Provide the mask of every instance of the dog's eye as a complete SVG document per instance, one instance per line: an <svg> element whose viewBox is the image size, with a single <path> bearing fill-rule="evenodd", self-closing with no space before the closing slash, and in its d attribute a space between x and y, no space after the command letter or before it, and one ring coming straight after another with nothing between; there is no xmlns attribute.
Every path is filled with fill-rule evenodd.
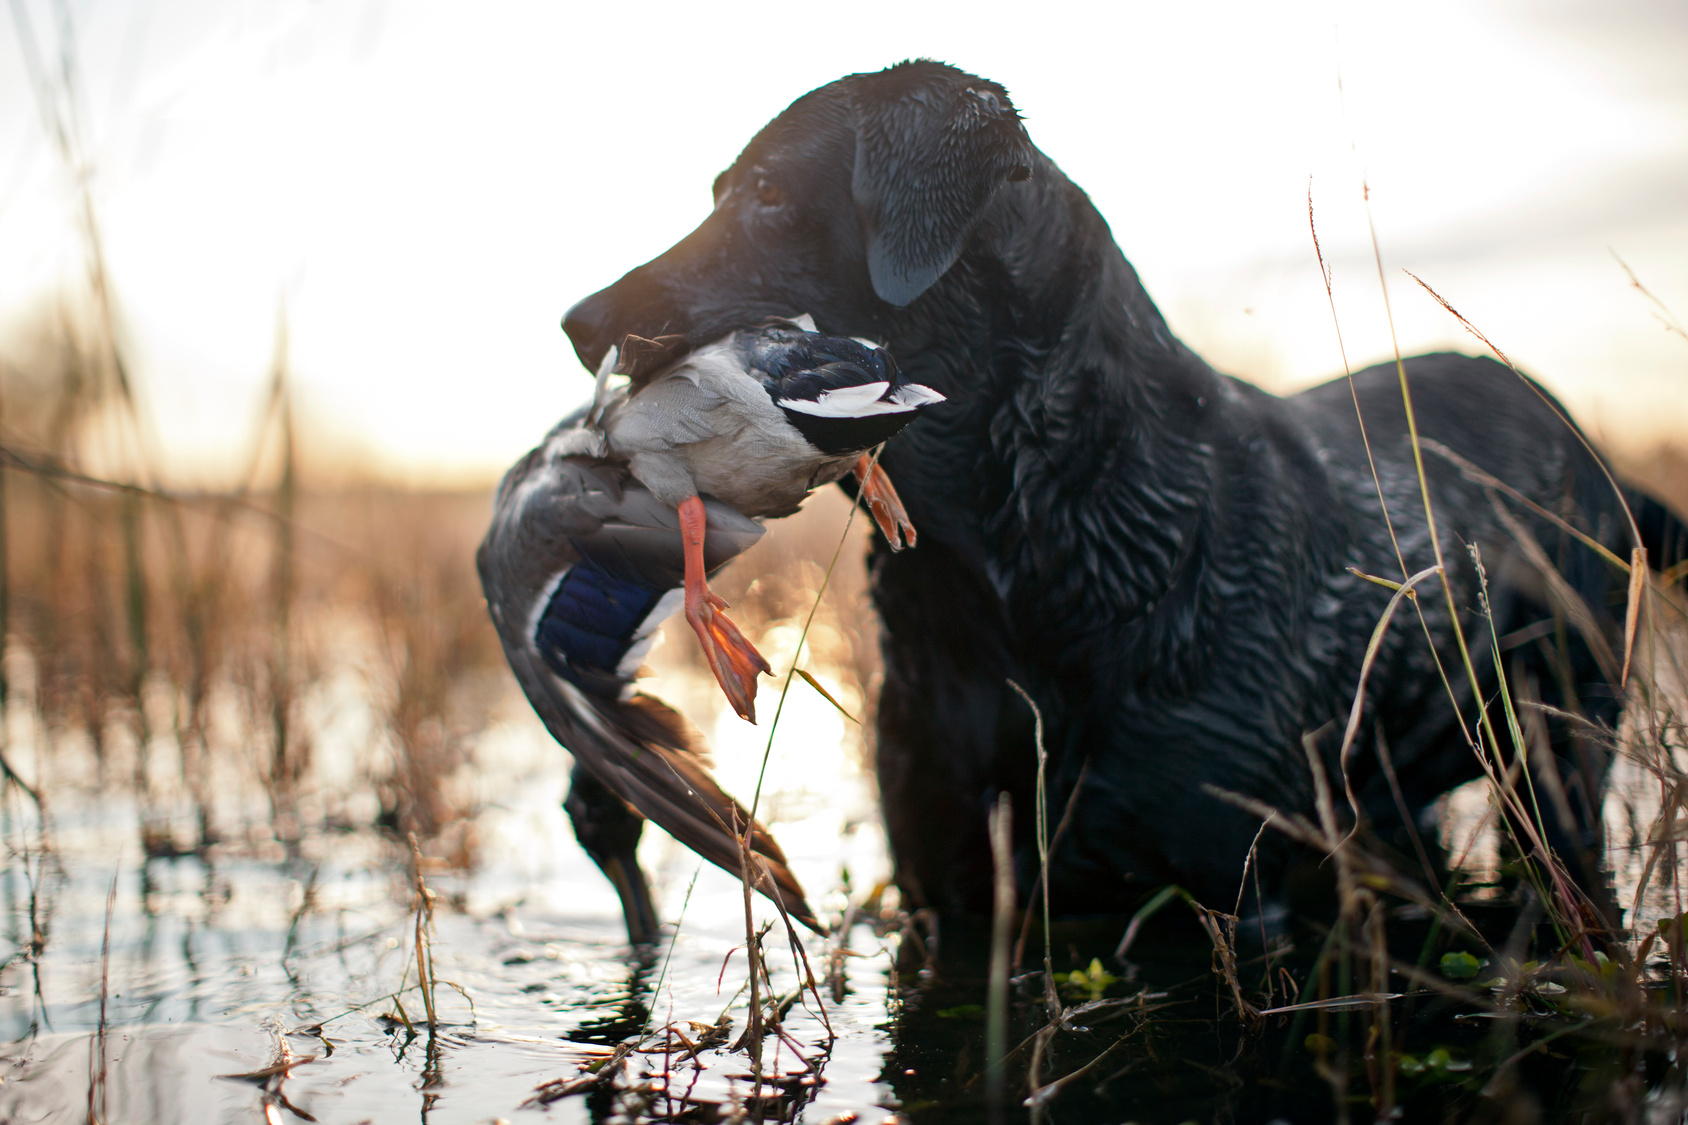
<svg viewBox="0 0 1688 1125"><path fill-rule="evenodd" d="M779 185L765 178L759 178L756 189L758 201L765 206L774 207L780 206L784 201L784 194Z"/></svg>

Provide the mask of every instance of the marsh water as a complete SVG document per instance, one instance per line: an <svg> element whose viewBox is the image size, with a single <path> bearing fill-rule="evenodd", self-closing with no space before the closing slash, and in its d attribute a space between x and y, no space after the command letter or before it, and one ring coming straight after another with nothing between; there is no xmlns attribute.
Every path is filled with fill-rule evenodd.
<svg viewBox="0 0 1688 1125"><path fill-rule="evenodd" d="M1437 955L1458 945L1407 903L1385 917L1390 956L1431 976L1393 976L1387 1001L1324 1002L1368 989L1366 980L1315 977L1316 932L1236 942L1236 974L1260 1018L1243 1020L1208 936L1177 908L1148 928L1126 964L1111 958L1122 922L1057 927L1048 945L1063 1016L1049 1035L1040 935L1033 928L1010 995L1006 1094L986 1096L986 951L953 933L937 937L876 890L890 872L860 725L873 678L858 556L798 643L839 532L832 509L819 547L758 566L725 588L776 668L802 663L832 694L765 681L756 728L732 716L683 635L656 653L650 689L698 722L714 751L716 775L773 829L823 919L849 919L845 942L802 936L818 987L799 994L800 969L768 904L755 900L773 995L790 1002L757 1067L739 1042L748 1012L745 903L737 882L652 829L640 847L668 927L657 947L628 948L615 893L576 844L560 806L571 765L499 666L485 673L464 728L414 722L409 751L396 744L386 651L338 617L309 631L318 655L307 687L292 703L311 744L307 784L284 806L263 785L260 709L231 684L208 707L218 754L191 760L166 737L177 695L162 679L142 700L156 742L141 756L114 731L104 745L45 717L28 654L9 652L4 755L44 798L46 816L16 784L0 785L0 958L0 1122L259 1122L730 1121L962 1123L1037 1119L1076 1123L1370 1120L1382 1103L1407 1120L1610 1120L1617 1088L1630 1120L1682 1120L1681 1080L1671 1035L1648 1045L1550 980L1504 1004L1451 996L1434 977ZM1467 913L1486 916L1495 949L1516 936L1519 910L1491 886L1501 862L1484 790L1468 786L1445 802L1442 842L1468 869ZM1618 890L1630 902L1662 798L1648 775L1620 762L1608 810ZM439 743L452 749L428 780L456 816L415 855L380 794L417 751ZM1663 859L1632 923L1642 930L1682 910L1673 859ZM433 1028L418 983L417 860L432 907ZM209 845L193 825L209 804L219 829ZM1384 1042L1368 1012L1389 1003Z"/></svg>
<svg viewBox="0 0 1688 1125"><path fill-rule="evenodd" d="M790 1007L783 1038L768 1041L759 1079L729 1041L687 1057L677 1035L697 1042L724 1016L730 1039L741 1031L746 1010L743 901L734 882L662 837L644 846L671 927L660 947L629 950L613 893L573 842L559 808L567 762L514 710L484 740L471 869L424 862L422 875L432 893L437 1025L428 1031L415 975L416 898L407 848L376 830L322 827L287 847L259 833L194 854L143 856L134 804L70 787L51 809L45 842L22 794L9 791L5 828L12 855L0 885L11 954L0 981L0 1122L421 1122L712 1120L963 1122L1030 1117L1017 1095L1003 1113L989 1113L982 1083L984 962L965 953L925 967L877 915L856 913L842 985ZM1348 1012L1284 1014L1264 1031L1243 1029L1230 1014L1205 944L1194 931L1145 944L1133 970L1062 988L1075 1010L1041 1062L1044 1076L1077 1075L1042 1107L1048 1121L1317 1121L1335 1118L1337 1105L1309 1047ZM842 756L809 771L775 760L767 813L820 908L837 918L886 868L866 780ZM1424 1029L1397 1096L1436 1117L1481 1102L1493 1032L1427 993L1407 991L1421 1010L1400 1025ZM1556 1050L1517 1068L1531 1118L1594 1120L1612 1060L1585 1047ZM624 1080L546 1102L542 1087L581 1075L642 1033L645 1049L616 1061ZM1059 931L1055 959L1063 977L1118 935ZM1014 1041L1041 1025L1035 973L1016 988ZM769 942L770 977L776 993L795 989L794 961ZM828 710L792 700L793 729L828 730ZM1354 1120L1370 1119L1362 1066L1355 1063ZM729 778L760 756L747 745L721 763ZM828 947L813 937L806 943L818 977L827 975ZM1681 1104L1659 1094L1651 1120L1675 1120Z"/></svg>
<svg viewBox="0 0 1688 1125"><path fill-rule="evenodd" d="M0 980L0 1120L106 1122L587 1120L607 1111L579 1096L523 1108L540 1084L569 1076L645 1028L705 1023L744 1006L743 903L734 882L663 838L649 841L645 854L676 936L659 950L628 950L615 895L572 840L559 806L567 781L566 760L524 728L503 733L505 767L471 825L477 859L471 871L423 868L435 904L432 944L439 1021L430 1035L415 984L413 890L406 850L374 830L320 830L287 847L262 839L226 843L199 854L143 857L135 808L116 798L72 795L50 806L49 851L25 846L33 820L19 804L7 811L13 854L2 879L10 959ZM770 1046L764 1070L771 1079L808 1074L793 1052L824 1058L825 1081L807 1092L807 1121L850 1112L884 1114L896 1095L881 1078L890 1014L885 946L865 925L857 929L846 997L826 1000L832 1035L799 1004L785 1023L794 1046ZM794 819L781 837L813 889L839 883L841 861L872 873L882 864L875 831L867 822L840 832L851 806L848 793L814 817ZM741 1060L723 1056L677 1078L695 1103L729 1105L752 1094ZM790 961L770 958L776 989L795 979ZM802 787L784 786L769 794L792 810ZM39 957L19 956L38 940Z"/></svg>

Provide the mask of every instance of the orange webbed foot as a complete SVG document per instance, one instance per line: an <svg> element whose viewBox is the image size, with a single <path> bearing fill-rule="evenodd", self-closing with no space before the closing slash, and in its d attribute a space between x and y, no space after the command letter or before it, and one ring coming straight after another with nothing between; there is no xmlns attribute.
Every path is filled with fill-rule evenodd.
<svg viewBox="0 0 1688 1125"><path fill-rule="evenodd" d="M729 702L740 717L755 723L756 675L772 673L770 665L725 614L728 604L708 587L704 569L702 548L706 527L706 515L701 499L694 496L682 502L678 509L683 537L685 566L685 617L699 638L706 660Z"/></svg>
<svg viewBox="0 0 1688 1125"><path fill-rule="evenodd" d="M702 596L694 602L689 593L686 616L700 640L706 660L728 700L738 715L751 723L755 722L754 702L757 688L756 676L772 672L769 664L723 612L727 604L705 587Z"/></svg>
<svg viewBox="0 0 1688 1125"><path fill-rule="evenodd" d="M853 469L859 483L861 496L893 551L903 550L905 538L907 546L915 547L917 539L916 532L888 475L868 454L862 454Z"/></svg>

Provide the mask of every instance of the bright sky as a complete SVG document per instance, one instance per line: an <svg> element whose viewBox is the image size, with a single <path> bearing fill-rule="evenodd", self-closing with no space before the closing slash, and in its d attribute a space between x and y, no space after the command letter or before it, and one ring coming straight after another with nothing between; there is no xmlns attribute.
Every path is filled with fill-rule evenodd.
<svg viewBox="0 0 1688 1125"><path fill-rule="evenodd" d="M295 372L318 433L363 449L396 476L427 482L492 476L590 390L558 323L566 306L672 244L708 213L710 183L760 125L815 85L912 56L939 57L1005 84L1036 142L1090 193L1177 332L1221 368L1285 390L1340 373L1341 359L1306 226L1310 177L1348 354L1360 365L1390 354L1359 185L1367 181L1403 349L1477 345L1399 270L1417 272L1609 440L1688 438L1688 342L1668 334L1610 256L1615 249L1679 316L1688 316L1688 6L1676 0L1629 3L1034 3L789 5L435 4L411 0L69 0L81 66L83 123L116 291L158 430L184 476L239 458L260 405L279 302L286 299ZM81 271L67 172L45 139L23 67L16 21L0 22L0 347ZM43 0L20 0L46 56L57 57L55 13Z"/></svg>

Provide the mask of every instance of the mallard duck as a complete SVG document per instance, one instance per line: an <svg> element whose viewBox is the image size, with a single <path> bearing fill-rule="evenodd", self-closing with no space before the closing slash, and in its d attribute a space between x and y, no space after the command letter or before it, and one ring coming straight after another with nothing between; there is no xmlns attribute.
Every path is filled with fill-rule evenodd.
<svg viewBox="0 0 1688 1125"><path fill-rule="evenodd" d="M635 675L662 621L676 609L685 571L678 513L633 479L625 464L567 453L584 413L569 418L507 473L498 491L493 522L476 559L491 616L512 671L548 730L576 759L565 808L579 842L609 879L620 897L629 937L636 944L654 940L660 923L635 853L644 818L653 820L686 846L736 876L740 874L739 835L751 817L710 775L702 737L677 711L636 689ZM792 917L817 930L819 925L773 837L758 823L750 833L755 888L783 905ZM703 502L708 528L700 544L701 565L711 573L757 541L764 531L756 522L714 500Z"/></svg>
<svg viewBox="0 0 1688 1125"><path fill-rule="evenodd" d="M724 613L727 604L708 588L698 550L708 522L702 496L712 496L749 518L778 517L794 513L811 490L854 473L862 497L893 550L916 543L916 534L889 478L868 452L910 423L924 407L945 401L935 390L902 380L892 356L869 341L819 335L809 317L770 320L757 329L737 332L688 354L682 337L627 338L600 363L594 406L568 447L578 453L627 461L632 473L660 501L676 508L686 547L684 609L714 674L737 714L753 723L757 674L770 672L769 665ZM615 374L627 376L626 384L611 384Z"/></svg>
<svg viewBox="0 0 1688 1125"><path fill-rule="evenodd" d="M644 817L734 876L740 874L739 836L751 817L710 777L703 740L681 714L635 687L638 669L662 622L683 603L721 684L740 714L750 718L755 673L768 665L723 614L725 604L708 589L707 578L762 537L758 517L790 514L811 489L854 471L883 532L898 547L915 536L888 479L862 451L895 432L938 395L900 381L888 355L864 342L817 336L803 323L780 321L683 355L673 341L630 338L600 367L597 394L508 472L497 493L493 522L476 558L490 611L512 671L549 730L577 759L565 808L580 843L616 888L633 943L655 940L658 918L635 853ZM751 826L753 885L810 928L820 927L778 845L761 825ZM617 370L630 378L625 387L611 384Z"/></svg>

